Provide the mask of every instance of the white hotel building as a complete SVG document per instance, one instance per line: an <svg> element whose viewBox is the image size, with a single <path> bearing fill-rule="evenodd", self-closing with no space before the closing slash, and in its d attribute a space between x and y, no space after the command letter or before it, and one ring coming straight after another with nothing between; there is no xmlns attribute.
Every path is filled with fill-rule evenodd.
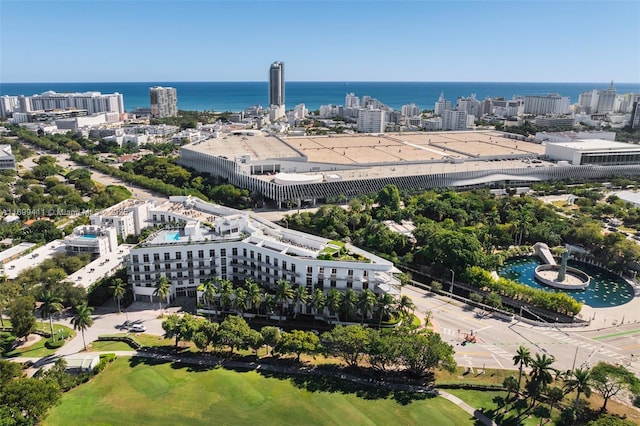
<svg viewBox="0 0 640 426"><path fill-rule="evenodd" d="M327 291L333 288L340 290L352 289L358 291L369 289L377 293L389 292L395 294L399 293L399 281L393 274L399 272L391 262L348 244L334 243L326 239L281 227L251 213L208 203L189 196L178 196L150 211L150 220L157 225L165 224L164 228L154 233L142 243L131 250L128 264L129 281L133 286L135 300L154 301L155 286L161 276L167 277L171 284L171 299L177 296L196 297L198 286L205 281L217 277L237 282L250 278L265 286L274 286L278 280L285 279L296 285L304 285L311 291L317 288ZM339 260L327 254L342 249L344 256Z"/></svg>

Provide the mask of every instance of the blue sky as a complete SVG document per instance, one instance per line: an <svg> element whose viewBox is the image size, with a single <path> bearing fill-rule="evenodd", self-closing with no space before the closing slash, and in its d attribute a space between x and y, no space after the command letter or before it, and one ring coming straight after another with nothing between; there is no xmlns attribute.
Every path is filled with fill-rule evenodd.
<svg viewBox="0 0 640 426"><path fill-rule="evenodd" d="M62 1L0 0L0 82L191 81L266 81L269 64L276 60L285 61L287 81L431 81L640 82L640 2L636 0L618 1L481 1L364 1L299 0L295 1L222 1L88 0Z"/></svg>

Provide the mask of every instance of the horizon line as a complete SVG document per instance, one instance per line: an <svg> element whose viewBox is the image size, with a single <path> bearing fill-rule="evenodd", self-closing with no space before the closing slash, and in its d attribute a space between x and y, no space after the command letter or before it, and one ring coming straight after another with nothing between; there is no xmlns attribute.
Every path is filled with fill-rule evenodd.
<svg viewBox="0 0 640 426"><path fill-rule="evenodd" d="M346 84L351 83L448 83L489 83L512 84L520 84L524 83L533 84L601 84L603 83L610 84L612 80L602 81L467 81L457 80L445 81L447 80L414 81L402 80L398 81L388 80L355 80L351 81L347 80L289 80L284 83L342 83ZM139 80L133 80L131 81L22 81L0 82L0 86L4 84L83 84L126 83L263 83L268 84L267 80L237 80L233 81L229 80L162 80L149 80L145 81ZM640 82L617 82L613 81L614 84L635 84L640 85Z"/></svg>

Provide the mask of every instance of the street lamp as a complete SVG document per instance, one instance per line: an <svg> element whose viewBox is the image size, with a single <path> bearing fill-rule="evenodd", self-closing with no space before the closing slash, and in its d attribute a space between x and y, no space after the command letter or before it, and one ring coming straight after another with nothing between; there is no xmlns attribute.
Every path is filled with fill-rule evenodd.
<svg viewBox="0 0 640 426"><path fill-rule="evenodd" d="M450 271L452 275L451 276L450 294L452 295L453 291L455 276L455 271L453 269L449 268Z"/></svg>

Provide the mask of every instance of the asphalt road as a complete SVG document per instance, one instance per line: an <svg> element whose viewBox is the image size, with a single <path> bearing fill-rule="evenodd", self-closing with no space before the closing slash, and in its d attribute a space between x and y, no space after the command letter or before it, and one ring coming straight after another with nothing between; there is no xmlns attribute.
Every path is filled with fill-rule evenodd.
<svg viewBox="0 0 640 426"><path fill-rule="evenodd" d="M426 291L406 285L401 292L412 298L416 306L416 314L423 320L427 311L431 311L434 330L438 332L444 340L455 347L457 364L465 367L486 368L516 369L512 359L520 345L526 346L533 353L544 353L557 359L553 367L563 370L571 369L580 366L593 365L599 361L624 364L638 375L640 371L640 360L635 354L640 353L640 323L633 323L599 329L560 329L551 325L544 327L535 327L521 322L504 320L485 315L479 310L471 310L463 304L443 296L436 296ZM473 334L476 338L477 343L464 343L465 336Z"/></svg>

